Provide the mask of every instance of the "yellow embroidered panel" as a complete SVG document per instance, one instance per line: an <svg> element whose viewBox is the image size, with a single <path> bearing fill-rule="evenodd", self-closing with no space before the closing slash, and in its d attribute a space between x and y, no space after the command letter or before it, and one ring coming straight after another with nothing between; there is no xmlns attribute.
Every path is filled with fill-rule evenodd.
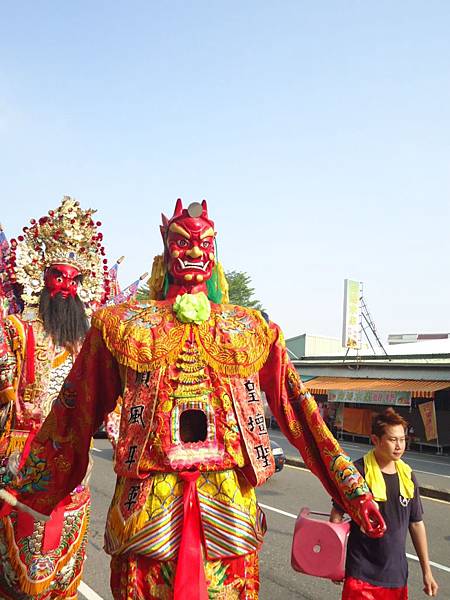
<svg viewBox="0 0 450 600"><path fill-rule="evenodd" d="M119 363L140 372L150 371L174 361L178 355L186 338L189 334L189 326L178 322L172 312L172 302L162 301L153 301L147 304L141 304L135 301L131 301L117 306L102 309L95 313L92 319L92 325L99 329L108 348Z"/></svg>
<svg viewBox="0 0 450 600"><path fill-rule="evenodd" d="M198 346L200 354L205 362L214 369L221 373L246 377L259 371L267 360L274 335L259 311L233 305L212 305L211 319L194 328L194 333Z"/></svg>
<svg viewBox="0 0 450 600"><path fill-rule="evenodd" d="M100 310L93 316L92 325L99 329L108 348L119 363L140 372L150 371L173 363L181 352L185 341L192 336L195 340L201 356L205 363L221 374L247 376L259 371L267 359L273 339L273 334L258 311L232 305L221 305L211 304L211 317L201 325L180 323L172 311L173 301L169 301L152 301L147 304L141 304L135 301Z"/></svg>

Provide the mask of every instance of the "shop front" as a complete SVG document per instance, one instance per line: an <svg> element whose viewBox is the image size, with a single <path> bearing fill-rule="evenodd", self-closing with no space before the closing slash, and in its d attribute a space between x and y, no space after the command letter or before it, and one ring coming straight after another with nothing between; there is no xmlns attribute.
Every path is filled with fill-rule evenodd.
<svg viewBox="0 0 450 600"><path fill-rule="evenodd" d="M410 448L424 449L429 448L441 453L450 446L450 381L376 379L343 377L326 377L318 376L304 383L315 396L326 422L338 439L349 439L369 442L371 430L371 422L374 414L391 406L406 419L409 425L408 434L408 444Z"/></svg>

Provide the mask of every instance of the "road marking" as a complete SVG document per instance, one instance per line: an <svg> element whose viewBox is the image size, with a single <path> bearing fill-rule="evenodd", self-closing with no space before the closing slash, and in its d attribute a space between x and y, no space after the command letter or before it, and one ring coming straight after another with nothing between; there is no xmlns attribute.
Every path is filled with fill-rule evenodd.
<svg viewBox="0 0 450 600"><path fill-rule="evenodd" d="M445 460L440 461L430 460L418 458L411 456L406 456L406 460L409 462L415 461L416 462L423 462L428 464L432 464L442 466L448 466L448 462Z"/></svg>
<svg viewBox="0 0 450 600"><path fill-rule="evenodd" d="M431 497L421 495L421 500L427 500L436 502L440 503L449 504L449 501Z"/></svg>
<svg viewBox="0 0 450 600"><path fill-rule="evenodd" d="M297 515L272 507L271 506L260 503L259 504L260 506L266 509L283 515L292 518L296 519L297 517Z"/></svg>
<svg viewBox="0 0 450 600"><path fill-rule="evenodd" d="M438 569L448 572L450 572L450 567L448 567L432 561L429 561L430 565L435 567ZM407 553L406 554L407 558L411 559L415 561L419 561L418 557L414 555Z"/></svg>
<svg viewBox="0 0 450 600"><path fill-rule="evenodd" d="M291 465L285 464L285 468L290 468L304 471L308 472L311 472L308 468L302 467Z"/></svg>
<svg viewBox="0 0 450 600"><path fill-rule="evenodd" d="M96 452L102 452L102 450L95 447L92 447L92 450Z"/></svg>
<svg viewBox="0 0 450 600"><path fill-rule="evenodd" d="M296 519L298 515L293 514L262 503L258 503L261 507L268 510L291 518ZM450 567L431 561L430 560L430 564L438 569L448 572L450 572ZM412 560L419 561L418 557L412 554L406 553L407 558Z"/></svg>
<svg viewBox="0 0 450 600"><path fill-rule="evenodd" d="M103 600L103 598L94 591L83 582L81 582L79 586L78 591L79 592L88 600Z"/></svg>
<svg viewBox="0 0 450 600"><path fill-rule="evenodd" d="M409 463L418 462L422 462L427 464L432 465L436 465L442 468L448 473L450 473L450 464L448 461L440 463L433 461L428 461L417 459L412 459L408 457L404 458L409 465ZM427 467L424 465L418 468L433 468L432 466L431 467ZM442 473L436 472L433 473L439 475ZM415 468L413 465L413 469Z"/></svg>
<svg viewBox="0 0 450 600"><path fill-rule="evenodd" d="M418 469L413 469L413 470L415 473L419 473L426 474L438 477L449 478L450 480L450 476L448 475L439 474L435 472L431 472L419 470ZM410 460L409 462L411 462Z"/></svg>

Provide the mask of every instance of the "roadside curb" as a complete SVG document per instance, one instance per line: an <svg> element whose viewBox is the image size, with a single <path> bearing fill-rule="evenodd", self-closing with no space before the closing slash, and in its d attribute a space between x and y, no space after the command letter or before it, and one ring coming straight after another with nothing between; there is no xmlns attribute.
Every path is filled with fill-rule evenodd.
<svg viewBox="0 0 450 600"><path fill-rule="evenodd" d="M450 490L446 489L440 489L433 486L427 485L429 486L425 486L419 485L420 495L427 497L441 500L450 503Z"/></svg>
<svg viewBox="0 0 450 600"><path fill-rule="evenodd" d="M420 493L422 496L441 500L450 503L450 489L440 489L430 485L425 486L421 484L419 487ZM285 463L288 465L295 466L301 468L308 468L305 463L301 460L296 458L286 457Z"/></svg>

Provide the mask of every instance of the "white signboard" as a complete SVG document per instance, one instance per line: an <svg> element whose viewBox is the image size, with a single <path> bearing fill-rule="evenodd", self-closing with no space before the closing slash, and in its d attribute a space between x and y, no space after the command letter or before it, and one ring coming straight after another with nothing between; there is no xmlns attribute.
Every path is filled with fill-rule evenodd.
<svg viewBox="0 0 450 600"><path fill-rule="evenodd" d="M361 282L348 279L344 279L344 304L343 323L342 346L348 348L361 349L361 301L362 289Z"/></svg>

